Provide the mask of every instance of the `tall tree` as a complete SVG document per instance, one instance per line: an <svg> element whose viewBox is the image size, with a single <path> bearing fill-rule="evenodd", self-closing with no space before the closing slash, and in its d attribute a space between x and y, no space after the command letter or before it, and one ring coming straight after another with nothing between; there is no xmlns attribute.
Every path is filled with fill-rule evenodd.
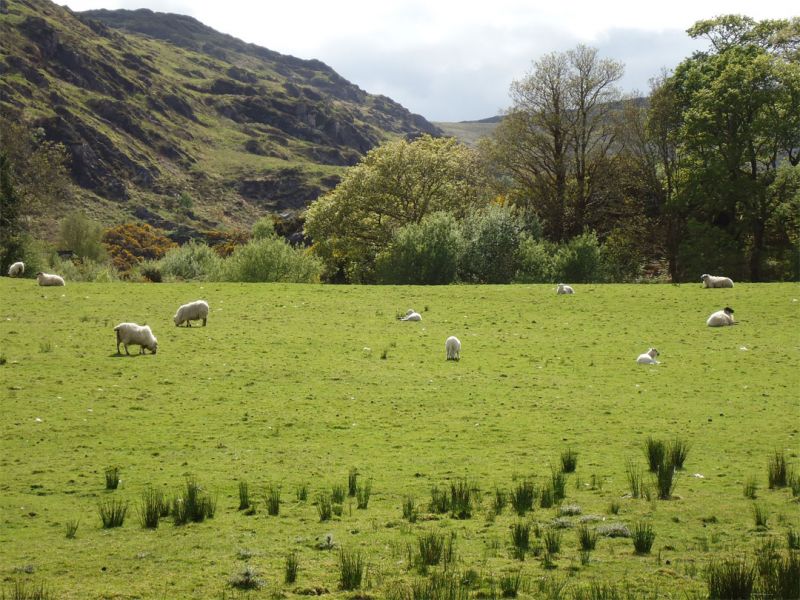
<svg viewBox="0 0 800 600"><path fill-rule="evenodd" d="M607 116L614 101L620 97L615 84L622 76L623 68L620 63L599 57L597 50L582 45L568 52L548 54L534 63L530 72L511 86L512 107L491 138L483 143L482 149L486 155L512 183L512 197L515 202L536 213L542 219L545 236L554 241L561 241L582 231L588 223L588 215L593 203L599 202L594 185L599 171L606 162L614 136L614 129Z"/></svg>

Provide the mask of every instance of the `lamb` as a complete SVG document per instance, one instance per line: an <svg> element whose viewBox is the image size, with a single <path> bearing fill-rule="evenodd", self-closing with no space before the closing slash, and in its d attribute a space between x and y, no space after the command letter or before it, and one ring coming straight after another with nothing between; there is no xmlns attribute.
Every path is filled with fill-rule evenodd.
<svg viewBox="0 0 800 600"><path fill-rule="evenodd" d="M116 334L117 348L117 354L121 354L119 347L122 343L126 354L130 355L127 345L140 345L140 354L144 354L145 347L156 355L158 343L149 326L126 322L118 324L114 329Z"/></svg>
<svg viewBox="0 0 800 600"><path fill-rule="evenodd" d="M408 310L405 316L400 318L401 321L421 321L421 315L412 309L408 309Z"/></svg>
<svg viewBox="0 0 800 600"><path fill-rule="evenodd" d="M661 364L655 359L659 354L658 350L654 348L650 348L647 352L642 354L638 356L637 361L638 364Z"/></svg>
<svg viewBox="0 0 800 600"><path fill-rule="evenodd" d="M735 323L733 315L734 311L731 307L725 307L724 309L711 314L707 320L707 325L710 327L718 327L734 325Z"/></svg>
<svg viewBox="0 0 800 600"><path fill-rule="evenodd" d="M572 287L568 285L562 284L564 283L558 283L556 291L557 295L568 294L574 294L574 291Z"/></svg>
<svg viewBox="0 0 800 600"><path fill-rule="evenodd" d="M703 288L733 288L734 286L732 279L722 276L715 276L707 274L702 274L701 279L703 282Z"/></svg>
<svg viewBox="0 0 800 600"><path fill-rule="evenodd" d="M447 338L445 345L446 351L446 359L449 360L459 361L460 359L461 342L455 336L451 336Z"/></svg>
<svg viewBox="0 0 800 600"><path fill-rule="evenodd" d="M191 327L191 320L203 320L203 326L206 326L209 309L208 303L203 300L198 300L193 302L180 306L173 318L175 325L179 326L186 321L187 327Z"/></svg>
<svg viewBox="0 0 800 600"><path fill-rule="evenodd" d="M11 264L8 270L8 277L17 277L21 276L24 272L25 268L24 262L19 261Z"/></svg>
<svg viewBox="0 0 800 600"><path fill-rule="evenodd" d="M65 281L61 276L53 274L49 274L41 272L38 272L36 275L39 286L65 286Z"/></svg>

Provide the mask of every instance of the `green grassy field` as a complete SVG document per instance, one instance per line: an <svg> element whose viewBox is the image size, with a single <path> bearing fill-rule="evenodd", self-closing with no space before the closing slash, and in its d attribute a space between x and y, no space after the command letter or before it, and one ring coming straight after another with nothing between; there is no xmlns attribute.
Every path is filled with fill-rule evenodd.
<svg viewBox="0 0 800 600"><path fill-rule="evenodd" d="M682 598L705 593L704 567L714 557L749 553L770 537L785 549L787 529L800 527L800 507L788 488L767 490L767 459L777 449L799 470L800 285L794 284L737 285L733 290L705 290L697 285L582 285L573 296L556 296L552 286L361 287L254 284L69 284L64 288L39 288L34 281L2 279L0 283L0 341L3 432L0 448L0 584L7 589L16 581L44 582L57 598L230 598L236 594L227 581L249 563L267 583L256 596L292 597L321 587L333 597L354 597L339 589L338 550L361 550L367 564L362 597L386 598L423 575L409 565L406 547L427 531L454 532L458 571L475 570L482 578L470 597L480 597L489 579L522 570L524 597L537 597L543 581L565 582L567 591L606 581L655 597ZM565 504L579 504L583 516L596 515L590 526L648 521L657 535L650 555L634 555L631 539L601 537L587 564L582 563L574 529L562 529L562 546L551 569L531 553L521 562L512 557L510 526L519 520L509 507L494 518L490 509L495 487L508 491L527 476L541 488L568 446L578 453L577 472L567 476ZM635 459L649 478L643 446L647 437L686 439L692 446L671 500L627 498L626 463ZM217 499L216 515L206 522L177 526L167 517L155 531L141 528L137 512L142 492L151 485L173 496L191 475ZM481 503L469 520L428 513L431 486L444 486L463 477L480 488ZM320 523L315 498L335 484L346 486L351 467L373 486L367 510L346 498L341 516ZM157 355L116 356L113 325L124 320L150 324L160 343ZM179 304L201 297L212 305L207 327L176 328L170 319ZM97 505L110 497L130 501L123 527L103 530ZM769 513L768 529L757 530L743 487L751 476L758 481L758 501ZM736 309L738 327L707 329L705 317L728 304ZM238 482L245 479L258 506L254 516L238 511ZM282 487L280 516L268 516L263 498L268 484ZM284 558L293 550L300 558L297 583L283 584ZM445 361L444 339L453 334L462 340L462 361ZM525 518L547 530L559 511L538 507ZM635 357L651 345L660 349L662 365L635 365ZM421 514L414 524L402 519L402 502L413 494ZM105 491L104 469L119 465L122 480L118 490ZM395 316L411 306L424 315L421 323L399 323ZM65 524L79 519L76 538L66 539ZM333 551L316 547L326 534L333 535ZM297 501L295 490L307 483L308 501ZM617 516L608 509L615 499L621 507Z"/></svg>

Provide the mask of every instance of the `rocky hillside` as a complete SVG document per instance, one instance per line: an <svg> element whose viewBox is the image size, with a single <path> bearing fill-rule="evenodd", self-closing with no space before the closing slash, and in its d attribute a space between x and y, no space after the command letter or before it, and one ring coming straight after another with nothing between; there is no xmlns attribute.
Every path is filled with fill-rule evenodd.
<svg viewBox="0 0 800 600"><path fill-rule="evenodd" d="M47 138L66 145L76 193L72 200L106 223L137 218L174 232L246 227L261 213L296 213L325 190L335 185L344 166L354 164L369 149L390 137L440 133L437 127L386 97L372 95L347 81L322 62L286 56L222 34L189 17L142 10L74 13L47 0L0 0L0 109L6 118L23 119L42 128ZM65 211L61 202L50 211L52 221Z"/></svg>

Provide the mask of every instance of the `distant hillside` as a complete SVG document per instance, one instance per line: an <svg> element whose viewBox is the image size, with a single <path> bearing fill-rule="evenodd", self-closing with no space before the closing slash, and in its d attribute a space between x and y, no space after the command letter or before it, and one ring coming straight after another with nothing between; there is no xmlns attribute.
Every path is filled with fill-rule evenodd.
<svg viewBox="0 0 800 600"><path fill-rule="evenodd" d="M43 129L47 138L66 144L77 195L70 203L84 207L103 223L140 219L174 232L249 226L261 213L297 212L336 183L344 166L353 164L372 147L391 137L441 133L437 127L388 98L369 94L346 80L322 62L282 55L217 32L190 17L142 10L74 13L47 0L0 1L0 108L6 118L30 120ZM67 206L59 205L52 210L50 227Z"/></svg>
<svg viewBox="0 0 800 600"><path fill-rule="evenodd" d="M468 145L475 146L480 138L485 137L491 134L502 119L502 116L496 116L476 121L448 122L435 122L434 124L447 136L451 136Z"/></svg>

